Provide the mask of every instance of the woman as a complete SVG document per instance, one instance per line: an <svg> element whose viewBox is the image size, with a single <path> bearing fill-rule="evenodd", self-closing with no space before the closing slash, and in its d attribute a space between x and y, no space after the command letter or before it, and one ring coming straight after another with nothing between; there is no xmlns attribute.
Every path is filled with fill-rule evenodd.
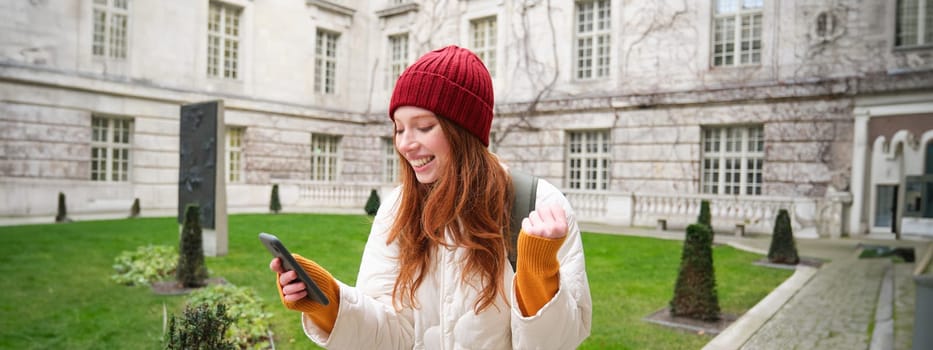
<svg viewBox="0 0 933 350"><path fill-rule="evenodd" d="M551 184L540 179L537 189L536 210L523 220L517 247L511 247L508 237L512 196L509 172L487 148L493 113L492 79L480 59L467 49L451 46L427 53L406 69L395 84L388 115L394 123L396 148L403 164L401 172L402 185L389 194L377 212L362 259L356 288L337 282L324 268L296 254L296 258L332 302L327 306L305 299L306 288L293 271L284 272L278 259L273 259L269 267L277 273L282 301L288 308L302 312L302 324L307 335L321 347L345 349L573 349L589 335L592 308L579 229L567 199ZM506 258L510 249L517 249L517 267L514 273Z"/></svg>

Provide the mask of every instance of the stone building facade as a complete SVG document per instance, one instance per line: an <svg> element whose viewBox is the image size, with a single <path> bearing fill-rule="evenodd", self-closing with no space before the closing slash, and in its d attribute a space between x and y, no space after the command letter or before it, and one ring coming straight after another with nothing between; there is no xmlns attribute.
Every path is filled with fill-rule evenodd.
<svg viewBox="0 0 933 350"><path fill-rule="evenodd" d="M172 215L177 206L179 105L222 98L227 126L227 205L230 212L266 212L271 184L279 184L285 211L361 211L371 188L391 189L399 165L391 147L391 125L384 116L394 79L407 64L429 50L454 43L477 51L493 75L497 102L491 147L508 165L534 173L563 188L582 220L641 226L682 226L694 220L700 200L711 200L716 230L769 232L777 209L790 209L797 235L805 237L892 233L933 236L933 125L933 4L923 1L847 0L561 1L463 0L441 1L379 0L225 0L221 1L71 0L0 3L0 145L0 218L8 222L45 221L54 216L57 192L67 193L70 213L79 218L121 216L138 197L145 215Z"/></svg>

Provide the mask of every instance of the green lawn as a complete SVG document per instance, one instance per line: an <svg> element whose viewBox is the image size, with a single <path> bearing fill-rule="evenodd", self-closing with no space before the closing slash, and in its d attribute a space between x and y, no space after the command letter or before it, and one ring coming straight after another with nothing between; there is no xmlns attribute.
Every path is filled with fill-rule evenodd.
<svg viewBox="0 0 933 350"><path fill-rule="evenodd" d="M147 287L125 287L110 282L113 260L119 253L148 244L177 245L178 227L173 218L146 218L131 220L94 221L59 224L0 227L0 349L160 349L164 306L170 313L181 313L183 296L155 296ZM681 250L681 242L598 234L584 234L588 273L594 303L593 332L582 348L645 349L697 349L709 341L709 337L671 330L641 321L643 317L665 306L671 297ZM277 349L309 348L309 342L301 331L297 314L281 307L275 292L274 278L267 268L269 256L256 237L258 232L267 231L280 237L292 251L314 259L345 283L354 284L360 256L371 224L367 216L281 214L277 215L234 215L229 218L229 254L221 258L208 258L207 263L213 276L220 276L237 285L252 287L266 302L266 310L274 314L273 325ZM790 275L791 271L762 268L750 264L760 256L725 247L715 247L714 254L720 302L725 313L740 313L748 309Z"/></svg>

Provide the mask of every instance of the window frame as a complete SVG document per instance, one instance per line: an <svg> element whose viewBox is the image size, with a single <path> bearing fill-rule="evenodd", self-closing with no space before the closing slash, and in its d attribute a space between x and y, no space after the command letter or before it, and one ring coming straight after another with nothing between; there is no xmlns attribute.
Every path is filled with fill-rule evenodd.
<svg viewBox="0 0 933 350"><path fill-rule="evenodd" d="M395 147L395 141L393 137L381 137L380 140L382 144L383 157L382 168L382 179L383 183L393 184L399 181L400 164L399 157Z"/></svg>
<svg viewBox="0 0 933 350"><path fill-rule="evenodd" d="M244 151L243 142L246 131L246 127L234 126L228 126L225 131L225 147L226 175L226 181L229 183L244 183Z"/></svg>
<svg viewBox="0 0 933 350"><path fill-rule="evenodd" d="M608 191L611 186L612 148L611 133L610 129L585 129L581 130L568 130L564 133L566 137L565 150L565 175L566 187L571 190L594 191ZM578 146L575 151L575 144ZM593 148L589 148L592 144Z"/></svg>
<svg viewBox="0 0 933 350"><path fill-rule="evenodd" d="M933 47L933 0L910 0L917 4L908 11L906 7L911 6L904 0L897 0L894 5L895 6L893 47L898 50L920 49ZM913 26L910 33L914 40L912 43L903 43L902 35L905 29L902 29L906 15L915 15Z"/></svg>
<svg viewBox="0 0 933 350"><path fill-rule="evenodd" d="M574 2L573 45L573 80L582 81L587 81L607 79L611 76L612 58L612 3L608 0L579 0ZM581 31L581 26L588 25L581 22L581 9L585 6L591 6L587 10L592 12L591 30ZM582 43L588 40L590 43L587 47L590 52L585 58L580 52L584 49ZM597 18L603 13L599 9L605 9L603 18ZM600 8L599 3L605 6ZM601 24L605 27L600 28Z"/></svg>
<svg viewBox="0 0 933 350"><path fill-rule="evenodd" d="M341 161L341 145L342 136L322 133L311 133L310 140L310 167L309 179L314 182L327 183L333 183L339 181L339 177ZM316 152L315 145L326 146L321 148L321 152Z"/></svg>
<svg viewBox="0 0 933 350"><path fill-rule="evenodd" d="M129 182L132 174L132 151L134 122L132 118L120 117L97 114L92 114L91 119L91 130L89 180L95 182ZM126 131L118 134L118 130ZM117 154L120 154L119 160Z"/></svg>
<svg viewBox="0 0 933 350"><path fill-rule="evenodd" d="M336 89L337 59L341 34L342 33L317 27L315 41L314 87L313 87L315 93L332 95L336 93Z"/></svg>
<svg viewBox="0 0 933 350"><path fill-rule="evenodd" d="M387 38L386 86L389 91L393 89L398 78L404 71L407 67L409 63L410 47L410 36L408 32L390 34Z"/></svg>
<svg viewBox="0 0 933 350"><path fill-rule="evenodd" d="M91 50L92 56L99 59L126 60L128 56L130 0L93 0L92 5Z"/></svg>
<svg viewBox="0 0 933 350"><path fill-rule="evenodd" d="M710 66L716 68L751 66L761 65L764 52L764 0L714 0L712 4L710 31ZM731 31L723 31L725 38L718 40L719 36L720 20L731 20ZM720 1L733 1L739 7L721 13L718 5ZM745 35L744 20L749 19L749 33ZM745 8L747 2L757 2L755 7ZM726 46L731 43L731 51L727 51ZM722 53L717 53L717 47L722 47ZM747 43L749 47L743 50L743 46ZM721 62L717 63L717 58L721 58ZM731 42L727 37L731 34ZM742 60L748 58L747 62ZM757 38L755 35L757 28ZM732 62L727 62L730 58Z"/></svg>
<svg viewBox="0 0 933 350"><path fill-rule="evenodd" d="M740 196L760 196L764 194L763 187L763 168L765 156L764 133L764 128L762 124L749 125L701 126L700 157L700 192L704 194Z"/></svg>
<svg viewBox="0 0 933 350"><path fill-rule="evenodd" d="M207 57L206 73L209 78L235 80L240 80L241 75L239 70L242 57L241 52L241 27L244 9L239 6L219 1L210 1L208 7L207 30ZM228 28L231 24L227 20L233 20L233 34L227 34Z"/></svg>
<svg viewBox="0 0 933 350"><path fill-rule="evenodd" d="M469 29L468 40L470 49L479 57L486 67L493 79L496 77L498 34L498 19L496 15L492 15L474 18L469 20Z"/></svg>

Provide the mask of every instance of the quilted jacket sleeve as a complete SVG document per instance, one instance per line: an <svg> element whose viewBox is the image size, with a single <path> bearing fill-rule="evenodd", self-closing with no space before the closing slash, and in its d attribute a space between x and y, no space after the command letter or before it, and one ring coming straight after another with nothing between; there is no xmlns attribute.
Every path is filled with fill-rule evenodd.
<svg viewBox="0 0 933 350"><path fill-rule="evenodd" d="M590 334L592 314L592 302L587 278L580 230L568 201L557 188L542 179L538 185L536 207L543 207L552 203L560 203L566 212L569 231L563 245L558 252L559 270L559 289L555 296L534 315L524 317L518 307L515 297L514 282L510 291L512 310L511 324L512 334L512 344L514 349L574 349Z"/></svg>
<svg viewBox="0 0 933 350"><path fill-rule="evenodd" d="M313 321L303 316L302 321L306 334L317 344L328 349L411 349L414 341L413 318L410 309L396 311L392 304L391 294L398 272L395 260L398 250L396 244L386 245L386 238L395 213L400 192L398 187L386 197L375 218L371 232L364 250L356 288L340 283L340 309L332 332L328 334L316 326Z"/></svg>

